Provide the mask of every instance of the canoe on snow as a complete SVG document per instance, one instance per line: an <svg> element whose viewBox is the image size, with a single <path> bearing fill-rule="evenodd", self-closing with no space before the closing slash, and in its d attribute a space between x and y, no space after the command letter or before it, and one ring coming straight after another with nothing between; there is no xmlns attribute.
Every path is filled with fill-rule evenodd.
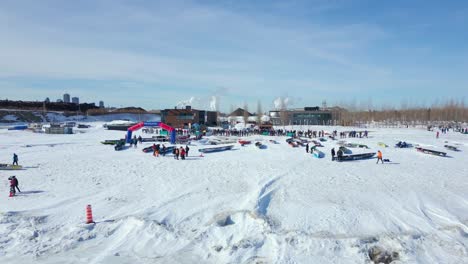
<svg viewBox="0 0 468 264"><path fill-rule="evenodd" d="M238 142L242 145L252 144L251 143L251 141L245 140L239 140Z"/></svg>
<svg viewBox="0 0 468 264"><path fill-rule="evenodd" d="M141 142L154 142L158 141L158 139L153 137L149 138L143 138L142 137Z"/></svg>
<svg viewBox="0 0 468 264"><path fill-rule="evenodd" d="M269 140L269 142L274 144L278 144L280 143L275 140Z"/></svg>
<svg viewBox="0 0 468 264"><path fill-rule="evenodd" d="M384 148L388 147L388 145L382 142L378 142L377 145L381 147L385 147Z"/></svg>
<svg viewBox="0 0 468 264"><path fill-rule="evenodd" d="M317 158L322 158L326 155L324 153L316 148L314 148L311 153L312 153L313 156Z"/></svg>
<svg viewBox="0 0 468 264"><path fill-rule="evenodd" d="M369 159L373 157L376 153L372 152L374 153L353 154L351 155L344 155L335 159L335 161L340 161L338 162L345 161L352 161L356 160Z"/></svg>
<svg viewBox="0 0 468 264"><path fill-rule="evenodd" d="M339 140L337 143L337 145L342 146L347 146L345 145L350 144L348 143L344 140Z"/></svg>
<svg viewBox="0 0 468 264"><path fill-rule="evenodd" d="M199 152L206 153L218 152L223 151L230 150L235 146L233 145L227 145L229 146L225 146L209 148L198 149Z"/></svg>
<svg viewBox="0 0 468 264"><path fill-rule="evenodd" d="M444 145L444 147L453 151L460 151L457 147L449 145Z"/></svg>
<svg viewBox="0 0 468 264"><path fill-rule="evenodd" d="M345 147L356 148L370 148L367 145L354 143L348 143L344 145Z"/></svg>
<svg viewBox="0 0 468 264"><path fill-rule="evenodd" d="M168 146L170 147L166 147L164 151L163 151L162 147L160 150L160 154L165 154L172 153L175 148L174 146Z"/></svg>
<svg viewBox="0 0 468 264"><path fill-rule="evenodd" d="M312 142L315 146L319 147L323 147L323 145L321 144L322 143L316 140L312 140Z"/></svg>
<svg viewBox="0 0 468 264"><path fill-rule="evenodd" d="M298 143L293 139L295 138L289 138L285 140L287 141L286 142L292 147L298 147Z"/></svg>
<svg viewBox="0 0 468 264"><path fill-rule="evenodd" d="M22 168L22 166L20 165L4 164L0 164L0 170L21 170Z"/></svg>
<svg viewBox="0 0 468 264"><path fill-rule="evenodd" d="M446 156L446 153L445 152L437 151L433 150L420 147L416 147L417 151L427 154L429 154L439 156Z"/></svg>
<svg viewBox="0 0 468 264"><path fill-rule="evenodd" d="M323 138L319 138L320 141L322 142L326 142L327 140L328 139L321 137Z"/></svg>
<svg viewBox="0 0 468 264"><path fill-rule="evenodd" d="M149 153L153 152L153 150L152 146L148 146L150 147L143 148L142 151L145 153Z"/></svg>
<svg viewBox="0 0 468 264"><path fill-rule="evenodd" d="M413 146L413 145L409 143L403 142L399 141L401 142L399 142L394 146L397 148L412 148Z"/></svg>
<svg viewBox="0 0 468 264"><path fill-rule="evenodd" d="M267 146L262 144L261 142L256 142L255 145L257 148L262 149L266 149Z"/></svg>
<svg viewBox="0 0 468 264"><path fill-rule="evenodd" d="M114 147L115 150L118 151L123 150L125 147L125 141L119 141Z"/></svg>
<svg viewBox="0 0 468 264"><path fill-rule="evenodd" d="M338 150L340 150L345 154L350 154L353 152L351 150L343 146L342 146L338 148L340 149Z"/></svg>
<svg viewBox="0 0 468 264"><path fill-rule="evenodd" d="M118 139L120 140L105 140L101 142L102 144L109 145L116 145L118 142L123 141L125 140L122 139Z"/></svg>
<svg viewBox="0 0 468 264"><path fill-rule="evenodd" d="M164 152L162 147L160 147L159 152L159 154L165 154L172 153L172 151L173 151L175 147L173 146L169 146L164 149ZM153 152L153 147L151 146L144 148L141 150L146 153L153 153L154 151Z"/></svg>
<svg viewBox="0 0 468 264"><path fill-rule="evenodd" d="M29 127L26 125L17 125L19 126L14 126L7 129L9 130L25 130Z"/></svg>

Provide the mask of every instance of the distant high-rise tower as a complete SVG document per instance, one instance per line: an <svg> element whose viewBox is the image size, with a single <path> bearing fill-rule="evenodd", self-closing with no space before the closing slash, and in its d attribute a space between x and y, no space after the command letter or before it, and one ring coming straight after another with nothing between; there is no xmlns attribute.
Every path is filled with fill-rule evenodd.
<svg viewBox="0 0 468 264"><path fill-rule="evenodd" d="M103 101L99 101L99 108L104 108L104 102Z"/></svg>
<svg viewBox="0 0 468 264"><path fill-rule="evenodd" d="M75 104L79 104L79 98L77 97L72 97L72 103Z"/></svg>
<svg viewBox="0 0 468 264"><path fill-rule="evenodd" d="M44 101L46 103L50 103L50 100L48 96Z"/></svg>
<svg viewBox="0 0 468 264"><path fill-rule="evenodd" d="M70 103L70 94L66 93L63 95L63 102L66 103Z"/></svg>

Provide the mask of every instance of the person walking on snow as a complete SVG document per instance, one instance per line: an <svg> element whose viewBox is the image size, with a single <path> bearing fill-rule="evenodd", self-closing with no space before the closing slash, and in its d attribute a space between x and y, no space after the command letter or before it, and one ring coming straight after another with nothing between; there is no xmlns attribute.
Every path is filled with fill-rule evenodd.
<svg viewBox="0 0 468 264"><path fill-rule="evenodd" d="M18 186L19 184L19 182L17 178L15 178L17 177L13 175L12 177L14 180L14 187L19 191L17 192L21 192Z"/></svg>
<svg viewBox="0 0 468 264"><path fill-rule="evenodd" d="M309 143L307 143L306 146L306 153L309 153Z"/></svg>
<svg viewBox="0 0 468 264"><path fill-rule="evenodd" d="M384 162L382 158L382 152L379 150L378 149L377 156L377 163L375 164L378 164L379 160L382 162L383 165Z"/></svg>
<svg viewBox="0 0 468 264"><path fill-rule="evenodd" d="M13 165L17 165L18 167L18 156L15 152L13 155Z"/></svg>
<svg viewBox="0 0 468 264"><path fill-rule="evenodd" d="M438 140L439 136L439 131L437 131L436 133L436 137Z"/></svg>
<svg viewBox="0 0 468 264"><path fill-rule="evenodd" d="M10 182L10 197L14 196L16 193L15 188L17 188L20 193L20 190L18 186L18 181L16 177L14 176L12 176L8 178Z"/></svg>
<svg viewBox="0 0 468 264"><path fill-rule="evenodd" d="M332 161L334 161L335 157L335 150L333 147L331 150Z"/></svg>

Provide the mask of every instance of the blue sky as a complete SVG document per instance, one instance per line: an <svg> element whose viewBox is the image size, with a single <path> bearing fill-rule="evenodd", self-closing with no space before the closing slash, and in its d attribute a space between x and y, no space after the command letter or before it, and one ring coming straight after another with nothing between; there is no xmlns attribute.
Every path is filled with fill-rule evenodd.
<svg viewBox="0 0 468 264"><path fill-rule="evenodd" d="M320 105L324 99L331 105L354 102L359 106L399 105L404 101L418 106L452 98L460 100L468 96L468 1L374 1L370 0L248 1L125 1L121 0L73 1L42 1L2 0L0 6L0 98L30 100L57 99L65 92L91 102L102 100L113 106L141 106L147 109L172 108L179 102L193 98L194 107L208 108L211 96L217 96L221 110L226 111L246 103L255 111L258 99L265 110L272 108L274 99L280 96L292 98L293 107Z"/></svg>

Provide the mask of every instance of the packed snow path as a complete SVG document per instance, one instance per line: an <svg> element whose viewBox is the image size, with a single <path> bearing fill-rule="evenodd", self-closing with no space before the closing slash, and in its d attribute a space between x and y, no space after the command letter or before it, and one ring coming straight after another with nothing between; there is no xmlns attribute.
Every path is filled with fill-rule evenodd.
<svg viewBox="0 0 468 264"><path fill-rule="evenodd" d="M245 139L262 141L268 148L260 150L253 145L239 146L230 151L200 155L196 149L206 147L193 142L187 161L175 160L171 155L157 158L140 150L150 142L122 151L114 151L113 147L100 144L102 140L122 138L125 133L121 131L108 131L96 124L94 128L72 135L55 135L35 134L25 131L0 131L0 163L10 163L13 153L17 153L25 171L0 171L2 194L0 198L0 263L213 263L370 263L369 250L377 246L389 252L397 252L400 263L468 263L468 136L457 133L442 134L437 140L434 133L418 129L375 129L368 139L346 139L350 142L367 144L371 149L351 149L356 153L381 150L392 163L375 165L376 159L340 163L332 162L329 154L332 147L337 148L336 141L326 141L321 149L327 155L322 159L316 159L303 148L293 148L287 145L284 137L253 136ZM438 157L420 153L413 149L392 148L398 139L447 152L449 157ZM7 177L17 175L22 193L10 199ZM85 208L88 203L93 206L95 225L85 225ZM443 149L444 141L458 144L460 152ZM378 147L377 142L385 142L390 148ZM268 139L276 139L281 144L271 144Z"/></svg>

